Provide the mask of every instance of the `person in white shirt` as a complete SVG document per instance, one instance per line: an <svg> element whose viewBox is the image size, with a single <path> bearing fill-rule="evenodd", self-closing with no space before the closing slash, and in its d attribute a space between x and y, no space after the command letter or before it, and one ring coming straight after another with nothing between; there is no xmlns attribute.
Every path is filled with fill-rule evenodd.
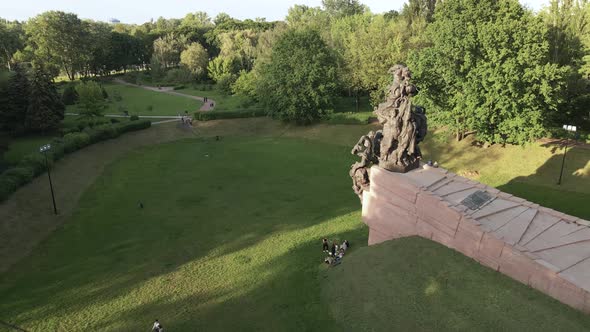
<svg viewBox="0 0 590 332"><path fill-rule="evenodd" d="M160 332L161 330L161 326L158 320L159 319L156 319L153 325L152 331Z"/></svg>

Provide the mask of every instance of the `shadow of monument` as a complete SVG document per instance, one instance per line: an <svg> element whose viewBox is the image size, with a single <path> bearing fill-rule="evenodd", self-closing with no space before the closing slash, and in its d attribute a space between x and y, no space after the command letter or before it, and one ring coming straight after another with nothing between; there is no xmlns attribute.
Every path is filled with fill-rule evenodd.
<svg viewBox="0 0 590 332"><path fill-rule="evenodd" d="M507 183L498 187L498 189L549 208L584 219L590 220L590 178L590 150L578 147L574 147L567 151L561 185L557 185L563 158L563 154L554 155L549 159L531 175L518 177L513 179Z"/></svg>

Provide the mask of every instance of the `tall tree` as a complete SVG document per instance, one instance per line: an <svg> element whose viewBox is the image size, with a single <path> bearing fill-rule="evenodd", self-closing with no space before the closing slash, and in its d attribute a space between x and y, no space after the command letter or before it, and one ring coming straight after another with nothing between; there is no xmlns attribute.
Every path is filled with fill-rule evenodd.
<svg viewBox="0 0 590 332"><path fill-rule="evenodd" d="M30 99L26 114L26 128L31 131L43 132L58 128L61 121L64 117L64 112L65 108L57 91L51 79L50 75L41 68L37 68L34 72L33 78L31 82Z"/></svg>
<svg viewBox="0 0 590 332"><path fill-rule="evenodd" d="M5 64L9 71L11 70L13 59L14 54L18 51L23 49L25 40L24 31L21 24L18 22L11 22L4 20L0 19L0 61Z"/></svg>
<svg viewBox="0 0 590 332"><path fill-rule="evenodd" d="M30 83L25 70L19 65L13 67L14 71L8 80L5 91L6 103L2 108L2 112L0 115L4 129L10 131L18 131L23 130L24 126L29 99Z"/></svg>
<svg viewBox="0 0 590 332"><path fill-rule="evenodd" d="M302 30L290 30L281 36L273 49L270 62L263 67L259 87L258 95L271 114L283 120L295 122L299 124L308 124L326 115L333 105L333 97L337 89L335 59L331 51L316 31L309 29Z"/></svg>
<svg viewBox="0 0 590 332"><path fill-rule="evenodd" d="M84 82L76 86L76 91L78 95L78 107L82 115L91 117L94 116L98 116L102 115L102 112L106 107L102 89L99 84L93 81L87 81L89 82Z"/></svg>
<svg viewBox="0 0 590 332"><path fill-rule="evenodd" d="M445 0L436 10L433 23L428 26L427 33L431 46L413 55L410 59L410 67L414 71L418 86L421 90L419 101L423 102L429 111L429 119L457 132L457 138L461 139L466 131L475 130L478 139L489 142L524 144L544 134L548 113L556 111L560 98L567 69L550 63L548 57L549 46L546 38L547 30L543 23L520 5L517 0Z"/></svg>
<svg viewBox="0 0 590 332"><path fill-rule="evenodd" d="M186 37L176 35L171 33L166 35L155 40L153 46L153 57L156 57L160 64L161 64L166 68L178 65L180 61L180 54L185 47L187 43Z"/></svg>
<svg viewBox="0 0 590 332"><path fill-rule="evenodd" d="M190 44L181 54L181 64L185 66L193 75L198 76L202 75L205 71L207 67L208 60L208 56L207 51L201 44L195 42Z"/></svg>
<svg viewBox="0 0 590 332"><path fill-rule="evenodd" d="M357 0L322 0L322 4L328 14L333 17L338 17L354 15L361 14L369 10Z"/></svg>
<svg viewBox="0 0 590 332"><path fill-rule="evenodd" d="M83 23L75 14L58 11L50 11L39 15L29 21L26 25L25 29L29 37L28 41L34 50L35 54L39 60L47 65L53 65L57 66L63 70L71 80L74 80L77 73L82 70L84 64L89 52L89 48L87 47L88 35L87 29Z"/></svg>

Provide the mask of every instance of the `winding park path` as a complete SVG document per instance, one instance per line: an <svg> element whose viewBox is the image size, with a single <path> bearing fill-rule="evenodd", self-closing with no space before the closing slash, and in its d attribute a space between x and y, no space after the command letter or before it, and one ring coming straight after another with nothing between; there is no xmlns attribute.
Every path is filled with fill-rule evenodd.
<svg viewBox="0 0 590 332"><path fill-rule="evenodd" d="M204 97L190 95L178 92L172 89L174 87L156 87L141 85L134 84L126 82L120 79L115 79L114 82L120 84L140 88L151 91L173 95L192 99L197 100L203 102L203 104L199 110L200 111L209 111L214 109L216 102L212 99L208 99L206 103L205 102Z"/></svg>

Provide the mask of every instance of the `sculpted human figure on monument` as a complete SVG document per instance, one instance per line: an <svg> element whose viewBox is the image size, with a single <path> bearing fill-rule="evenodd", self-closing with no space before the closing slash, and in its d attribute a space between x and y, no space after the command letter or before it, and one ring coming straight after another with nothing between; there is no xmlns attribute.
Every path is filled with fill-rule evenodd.
<svg viewBox="0 0 590 332"><path fill-rule="evenodd" d="M404 173L419 167L421 155L418 143L424 140L427 130L427 124L424 107L412 105L411 98L418 93L416 86L411 83L411 71L403 65L394 65L389 71L393 77L393 83L387 88L388 94L385 102L379 104L374 112L377 116L380 124L383 125L383 130L363 136L352 152L362 157L362 161L354 164L351 168L350 174L353 179L353 189L360 197L363 190L368 188L369 184L368 170L372 164L377 164L381 167L391 171ZM369 140L372 148L368 150L374 154L370 159L357 153L359 144L368 145Z"/></svg>

